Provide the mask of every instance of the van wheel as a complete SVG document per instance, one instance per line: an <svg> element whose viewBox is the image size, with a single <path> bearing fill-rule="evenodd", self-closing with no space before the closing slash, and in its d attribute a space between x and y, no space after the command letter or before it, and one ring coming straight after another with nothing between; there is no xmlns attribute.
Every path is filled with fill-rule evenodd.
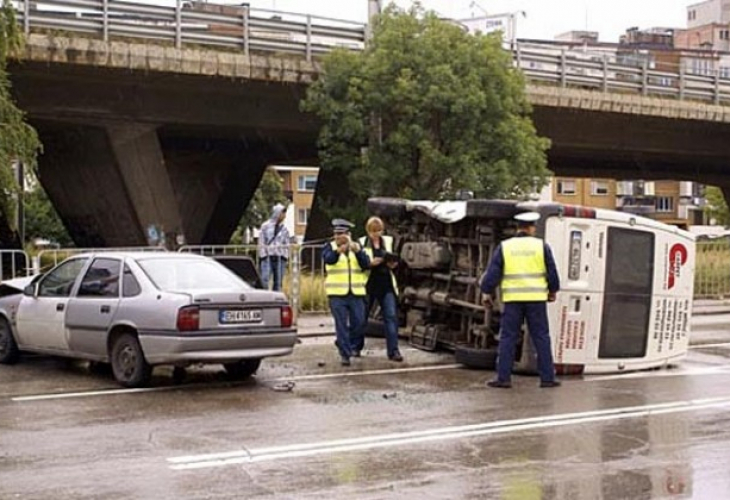
<svg viewBox="0 0 730 500"><path fill-rule="evenodd" d="M261 359L245 359L247 360L242 360L232 363L225 363L223 366L229 377L235 380L243 380L256 373L261 363Z"/></svg>
<svg viewBox="0 0 730 500"><path fill-rule="evenodd" d="M469 368L487 370L494 370L496 365L497 351L496 349L481 349L462 346L457 346L455 350L455 361Z"/></svg>
<svg viewBox="0 0 730 500"><path fill-rule="evenodd" d="M406 201L402 199L398 198L377 197L368 199L367 204L368 211L374 215L386 218L404 218L407 212L406 209Z"/></svg>
<svg viewBox="0 0 730 500"><path fill-rule="evenodd" d="M147 362L138 339L132 334L125 333L118 337L112 346L111 359L112 370L115 378L123 387L142 387L148 384L151 377L152 368Z"/></svg>
<svg viewBox="0 0 730 500"><path fill-rule="evenodd" d="M19 360L20 354L9 323L4 318L0 318L0 364L14 364Z"/></svg>
<svg viewBox="0 0 730 500"><path fill-rule="evenodd" d="M469 200L466 204L466 213L467 217L509 219L523 210L518 209L516 201L504 200Z"/></svg>

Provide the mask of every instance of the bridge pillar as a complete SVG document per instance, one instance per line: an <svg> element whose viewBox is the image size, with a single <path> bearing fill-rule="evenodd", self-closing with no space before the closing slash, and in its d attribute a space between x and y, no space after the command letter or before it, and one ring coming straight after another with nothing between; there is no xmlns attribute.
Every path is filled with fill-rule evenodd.
<svg viewBox="0 0 730 500"><path fill-rule="evenodd" d="M127 193L138 221L145 233L152 226L172 237L184 233L176 197L157 134L155 125L127 124L109 124L106 128L109 140Z"/></svg>
<svg viewBox="0 0 730 500"><path fill-rule="evenodd" d="M44 150L39 159L39 178L55 208L61 217L72 239L81 247L138 246L146 244L144 233L117 162L107 131L104 127L71 123L44 122L35 124L42 139Z"/></svg>
<svg viewBox="0 0 730 500"><path fill-rule="evenodd" d="M41 122L35 124L43 140L44 151L39 160L39 177L75 243L81 247L111 247L144 246L148 244L147 230L151 224L166 234L168 246L177 235L182 235L187 244L226 244L257 187L267 165L279 158L281 145L259 138L233 137L225 138L205 137L201 132L185 133L134 123L89 125L71 123Z"/></svg>

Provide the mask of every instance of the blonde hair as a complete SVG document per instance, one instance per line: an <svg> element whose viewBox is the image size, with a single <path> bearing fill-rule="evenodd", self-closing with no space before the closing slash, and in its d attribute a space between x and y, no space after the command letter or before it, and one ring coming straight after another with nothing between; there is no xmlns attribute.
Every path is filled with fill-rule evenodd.
<svg viewBox="0 0 730 500"><path fill-rule="evenodd" d="M367 233L375 232L384 230L384 225L383 220L376 216L372 216L367 220L365 228Z"/></svg>

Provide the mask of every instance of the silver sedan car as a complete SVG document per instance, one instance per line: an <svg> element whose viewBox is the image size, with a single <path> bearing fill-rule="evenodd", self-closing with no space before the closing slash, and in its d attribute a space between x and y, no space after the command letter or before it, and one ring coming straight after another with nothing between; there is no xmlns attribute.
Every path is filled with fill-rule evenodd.
<svg viewBox="0 0 730 500"><path fill-rule="evenodd" d="M0 363L11 364L18 361L22 351L64 356L110 364L115 378L124 387L141 387L149 382L153 366L166 364L181 367L199 363L219 363L234 378L247 378L258 369L262 358L290 354L297 340L296 329L292 326L293 314L285 295L281 293L254 289L221 264L210 258L196 255L160 252L101 252L70 257L44 275L6 282L0 291Z"/></svg>

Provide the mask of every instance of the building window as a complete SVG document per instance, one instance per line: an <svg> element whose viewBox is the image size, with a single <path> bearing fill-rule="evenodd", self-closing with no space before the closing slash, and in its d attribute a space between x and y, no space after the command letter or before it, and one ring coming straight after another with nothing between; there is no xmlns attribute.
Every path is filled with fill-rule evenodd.
<svg viewBox="0 0 730 500"><path fill-rule="evenodd" d="M297 210L297 224L300 225L307 225L310 214L310 209L305 209L301 208Z"/></svg>
<svg viewBox="0 0 730 500"><path fill-rule="evenodd" d="M609 193L609 185L608 181L602 181L593 180L591 183L591 194L595 196L607 196Z"/></svg>
<svg viewBox="0 0 730 500"><path fill-rule="evenodd" d="M305 174L307 175L300 175L298 178L298 191L312 192L315 191L317 179L317 175Z"/></svg>
<svg viewBox="0 0 730 500"><path fill-rule="evenodd" d="M559 179L557 182L557 193L563 195L576 195L576 181L573 179Z"/></svg>
<svg viewBox="0 0 730 500"><path fill-rule="evenodd" d="M673 212L674 206L674 199L671 197L656 197L655 205L657 212L661 212L665 213L669 212Z"/></svg>

